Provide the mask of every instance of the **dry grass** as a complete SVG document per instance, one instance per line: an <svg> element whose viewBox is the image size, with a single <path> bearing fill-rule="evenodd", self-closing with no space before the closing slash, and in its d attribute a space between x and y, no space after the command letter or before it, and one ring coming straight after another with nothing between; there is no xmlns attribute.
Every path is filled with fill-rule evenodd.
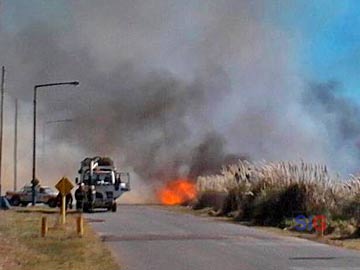
<svg viewBox="0 0 360 270"><path fill-rule="evenodd" d="M67 221L67 225L64 227L59 226L58 215L35 212L31 213L24 213L12 211L0 211L0 233L2 242L0 248L0 269L42 270L57 269L82 270L94 270L101 269L114 270L119 268L110 252L103 244L90 227L85 224L85 234L83 238L79 238L76 234L75 219L75 215L69 215ZM40 220L45 214L48 218L50 227L47 238L40 238Z"/></svg>
<svg viewBox="0 0 360 270"><path fill-rule="evenodd" d="M252 163L240 160L238 164L225 167L219 175L197 178L197 187L199 195L199 202L204 194L220 192L228 194L228 199L223 208L223 214L234 211L239 211L238 219L251 219L263 225L279 225L285 218L289 218L293 214L299 213L312 215L325 214L330 218L345 218L355 217L360 220L360 177L350 176L348 180L341 181L338 176L330 176L326 166L318 164L284 162L268 163L264 162Z"/></svg>

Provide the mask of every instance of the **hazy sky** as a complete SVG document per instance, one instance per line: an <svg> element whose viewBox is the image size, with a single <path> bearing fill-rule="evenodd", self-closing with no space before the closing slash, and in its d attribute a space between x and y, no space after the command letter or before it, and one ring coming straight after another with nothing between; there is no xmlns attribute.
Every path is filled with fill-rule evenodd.
<svg viewBox="0 0 360 270"><path fill-rule="evenodd" d="M350 95L357 96L360 86L359 78L360 64L359 46L360 42L360 3L356 0L319 0L315 1L299 0L286 1L276 0L268 1L246 1L254 2L253 6L262 6L256 19L262 21L283 31L293 40L297 47L297 53L296 64L303 76L309 79L338 80L343 83L343 91ZM68 1L58 0L35 0L29 1L21 0L3 1L1 12L1 23L3 28L10 32L18 31L35 21L50 22L57 25L61 28L68 29L72 27L73 13ZM214 1L191 1L198 5L202 10L206 10L208 3ZM177 6L185 6L190 2L164 1ZM106 6L106 0L102 3ZM189 35L196 35L195 32ZM184 21L184 23L192 23Z"/></svg>

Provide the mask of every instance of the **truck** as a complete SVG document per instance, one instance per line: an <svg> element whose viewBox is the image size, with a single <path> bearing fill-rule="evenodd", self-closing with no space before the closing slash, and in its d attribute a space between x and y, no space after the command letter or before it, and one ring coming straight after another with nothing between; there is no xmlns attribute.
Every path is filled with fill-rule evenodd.
<svg viewBox="0 0 360 270"><path fill-rule="evenodd" d="M108 157L98 157L88 157L81 161L79 170L78 171L79 175L76 179L77 184L82 186L85 192L85 196L82 203L84 212L91 212L97 208L104 208L110 211L116 212L117 208L116 199L120 197L125 192L130 191L130 174L127 172L118 172L112 159Z"/></svg>
<svg viewBox="0 0 360 270"><path fill-rule="evenodd" d="M18 191L7 191L5 195L6 198L12 206L21 206L25 207L30 203L32 202L32 185L30 184L23 187ZM35 185L36 203L42 203L46 204L51 207L56 207L57 203L57 194L51 187L39 185Z"/></svg>

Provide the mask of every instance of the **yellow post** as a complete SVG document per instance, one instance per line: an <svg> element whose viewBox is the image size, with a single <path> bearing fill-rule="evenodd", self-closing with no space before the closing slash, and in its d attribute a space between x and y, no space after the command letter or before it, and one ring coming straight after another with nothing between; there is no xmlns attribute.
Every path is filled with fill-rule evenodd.
<svg viewBox="0 0 360 270"><path fill-rule="evenodd" d="M62 199L61 212L61 223L63 226L66 222L66 196L64 195L62 195Z"/></svg>
<svg viewBox="0 0 360 270"><path fill-rule="evenodd" d="M82 215L81 215L77 217L77 232L80 237L82 237L84 233L83 220L83 219Z"/></svg>
<svg viewBox="0 0 360 270"><path fill-rule="evenodd" d="M47 222L47 217L42 217L41 224L41 237L45 237L47 233L48 229Z"/></svg>

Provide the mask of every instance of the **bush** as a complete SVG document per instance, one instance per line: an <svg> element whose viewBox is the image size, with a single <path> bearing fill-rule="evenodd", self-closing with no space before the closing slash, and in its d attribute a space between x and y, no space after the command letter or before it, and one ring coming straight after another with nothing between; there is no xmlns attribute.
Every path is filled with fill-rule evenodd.
<svg viewBox="0 0 360 270"><path fill-rule="evenodd" d="M342 213L342 218L353 218L359 222L360 222L360 195L356 195L354 199L348 201L343 205L341 213Z"/></svg>
<svg viewBox="0 0 360 270"><path fill-rule="evenodd" d="M325 214L328 218L344 216L348 218L353 217L360 221L360 196L356 197L360 192L360 179L352 175L348 181L341 181L337 178L332 178L328 173L326 166L315 164L283 162L273 163L252 163L245 161L238 161L240 163L223 168L222 173L218 175L203 177L199 177L197 181L197 188L200 194L218 192L227 194L221 213L225 215L230 212L238 211L237 219L250 221L262 225L285 226L285 220L300 214L309 215ZM217 201L207 199L207 206L214 206L213 202ZM220 208L217 203L216 208Z"/></svg>
<svg viewBox="0 0 360 270"><path fill-rule="evenodd" d="M228 196L228 194L224 192L203 192L198 196L198 200L197 201L193 207L194 210L196 210L210 207L217 211L223 208L226 200Z"/></svg>

